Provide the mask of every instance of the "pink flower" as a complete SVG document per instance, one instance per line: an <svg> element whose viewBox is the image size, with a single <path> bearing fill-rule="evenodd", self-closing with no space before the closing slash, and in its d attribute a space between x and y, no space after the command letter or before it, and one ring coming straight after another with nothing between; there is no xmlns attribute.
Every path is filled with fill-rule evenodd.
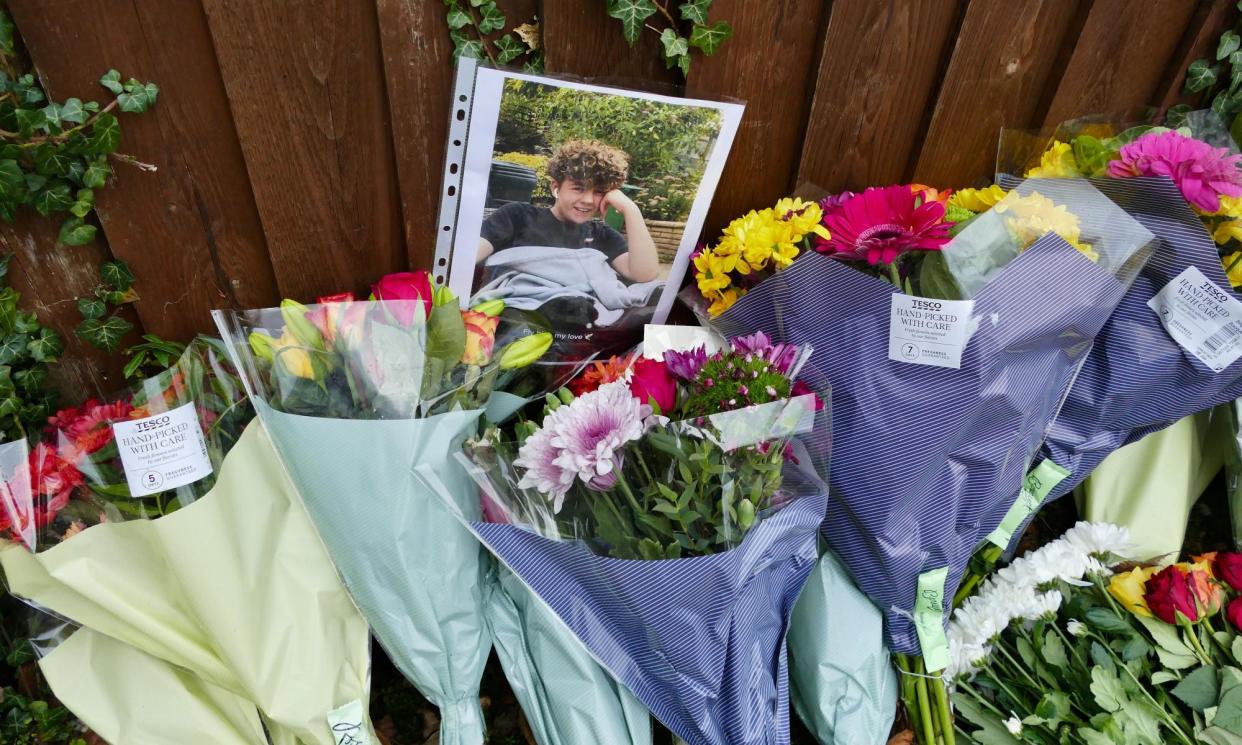
<svg viewBox="0 0 1242 745"><path fill-rule="evenodd" d="M632 395L641 402L650 405L653 401L663 415L672 411L676 403L676 380L666 364L662 361L644 358L637 361L632 367L629 385Z"/></svg>
<svg viewBox="0 0 1242 745"><path fill-rule="evenodd" d="M673 375L687 382L694 381L707 360L707 354L704 346L699 346L687 351L665 350L663 357L664 364Z"/></svg>
<svg viewBox="0 0 1242 745"><path fill-rule="evenodd" d="M1139 176L1164 176L1173 180L1189 203L1205 212L1216 212L1220 209L1219 197L1223 195L1233 197L1242 196L1242 173L1238 170L1242 155L1232 154L1225 148L1215 148L1205 142L1181 135L1173 130L1145 135L1122 147L1118 159L1109 162L1108 173L1115 178L1127 178Z"/></svg>
<svg viewBox="0 0 1242 745"><path fill-rule="evenodd" d="M937 201L925 201L905 185L871 188L845 201L833 211L826 213L823 222L833 236L828 240L817 239L816 249L838 259L856 261L864 260L871 264L890 264L899 256L912 250L937 250L948 241L950 225L944 221L945 206Z"/></svg>
<svg viewBox="0 0 1242 745"><path fill-rule="evenodd" d="M421 270L417 272L403 272L388 274L372 285L372 298L380 300L420 300L424 308L424 317L430 316L433 305L433 291L429 272ZM394 313L402 324L408 324L413 320L412 309L404 303L397 303Z"/></svg>
<svg viewBox="0 0 1242 745"><path fill-rule="evenodd" d="M1242 597L1236 597L1228 605L1226 609L1226 617L1230 624L1237 630L1242 630Z"/></svg>

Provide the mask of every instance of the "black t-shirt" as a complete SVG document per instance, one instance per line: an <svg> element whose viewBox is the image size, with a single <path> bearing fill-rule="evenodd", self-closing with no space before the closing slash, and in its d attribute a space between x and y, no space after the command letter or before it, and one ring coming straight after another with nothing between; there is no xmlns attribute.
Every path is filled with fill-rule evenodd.
<svg viewBox="0 0 1242 745"><path fill-rule="evenodd" d="M548 208L537 207L527 203L513 202L500 207L484 221L481 231L481 237L489 242L495 251L522 246L548 246L568 248L593 248L605 254L610 262L629 251L624 236L597 218L582 224L566 224L557 219Z"/></svg>

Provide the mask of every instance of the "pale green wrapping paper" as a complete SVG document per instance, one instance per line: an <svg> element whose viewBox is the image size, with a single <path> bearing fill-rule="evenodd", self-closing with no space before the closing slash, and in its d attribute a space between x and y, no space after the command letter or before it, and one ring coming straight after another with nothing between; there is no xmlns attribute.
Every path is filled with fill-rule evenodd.
<svg viewBox="0 0 1242 745"><path fill-rule="evenodd" d="M0 552L0 560L13 593L31 600L72 621L201 678L201 688L186 684L187 692L217 687L257 706L274 743L335 743L326 715L351 701L369 701L370 641L366 623L350 599L291 486L261 425L250 425L224 461L215 486L202 499L162 519L100 524L38 555L14 545ZM66 672L87 665L98 644L75 643L67 649L56 649L49 657L55 670ZM98 686L125 691L125 667L93 669ZM213 707L212 693L194 704L200 709ZM118 723L142 714L116 711ZM187 706L183 716L192 717L194 707Z"/></svg>

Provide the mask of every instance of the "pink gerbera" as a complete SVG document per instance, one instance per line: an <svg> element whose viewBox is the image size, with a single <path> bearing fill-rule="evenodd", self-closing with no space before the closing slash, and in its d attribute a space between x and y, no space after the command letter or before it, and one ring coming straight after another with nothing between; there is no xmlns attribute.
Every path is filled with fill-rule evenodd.
<svg viewBox="0 0 1242 745"><path fill-rule="evenodd" d="M817 242L816 249L842 260L866 261L870 264L890 264L900 255L913 250L937 250L948 241L950 225L944 222L944 204L930 200L925 201L904 184L880 188L870 188L846 201L825 216L823 222L831 234L831 240Z"/></svg>
<svg viewBox="0 0 1242 745"><path fill-rule="evenodd" d="M1166 131L1142 136L1121 148L1118 159L1109 162L1108 173L1115 178L1127 178L1141 176L1164 176L1173 180L1189 203L1205 212L1217 212L1220 208L1219 198L1223 195L1233 197L1242 196L1242 172L1238 171L1242 155L1232 154L1225 148L1216 148L1203 141L1184 136L1175 131Z"/></svg>

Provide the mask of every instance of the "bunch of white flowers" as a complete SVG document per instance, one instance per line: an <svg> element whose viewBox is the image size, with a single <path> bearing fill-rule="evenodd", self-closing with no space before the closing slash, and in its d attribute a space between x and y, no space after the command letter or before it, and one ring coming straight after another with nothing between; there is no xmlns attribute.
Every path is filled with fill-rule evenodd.
<svg viewBox="0 0 1242 745"><path fill-rule="evenodd" d="M983 583L978 593L968 598L954 613L947 630L951 661L943 674L949 682L976 669L990 655L992 642L1015 620L1034 621L1040 618L1054 616L1062 603L1062 594L1050 586L1058 580L1074 584L1090 584L1082 579L1089 575L1105 575L1111 572L1107 565L1127 556L1131 546L1128 531L1115 525L1081 521L1056 540L998 570Z"/></svg>

